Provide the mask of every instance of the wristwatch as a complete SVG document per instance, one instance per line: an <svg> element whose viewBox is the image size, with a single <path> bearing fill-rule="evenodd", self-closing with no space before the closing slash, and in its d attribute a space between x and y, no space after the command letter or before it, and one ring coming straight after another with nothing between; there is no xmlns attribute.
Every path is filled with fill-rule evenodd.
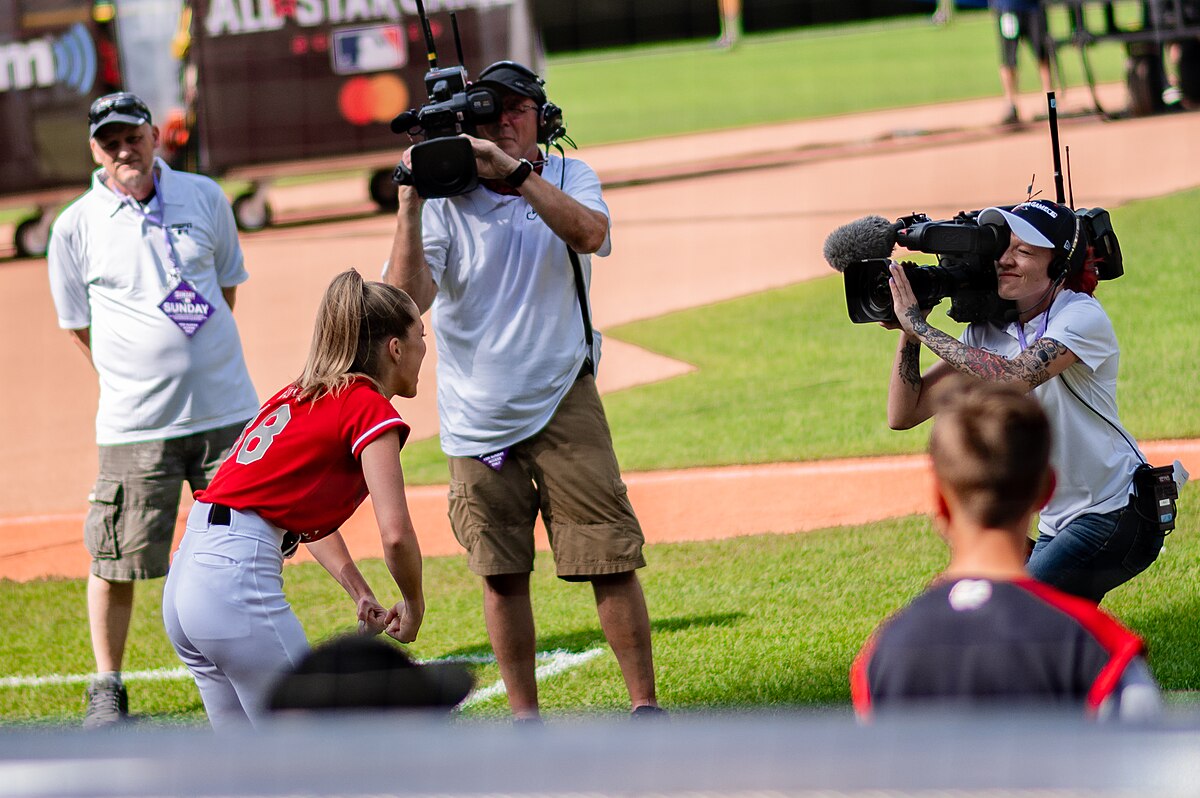
<svg viewBox="0 0 1200 798"><path fill-rule="evenodd" d="M526 159L520 159L516 168L510 174L503 178L503 182L513 189L520 187L526 180L533 170L532 164Z"/></svg>

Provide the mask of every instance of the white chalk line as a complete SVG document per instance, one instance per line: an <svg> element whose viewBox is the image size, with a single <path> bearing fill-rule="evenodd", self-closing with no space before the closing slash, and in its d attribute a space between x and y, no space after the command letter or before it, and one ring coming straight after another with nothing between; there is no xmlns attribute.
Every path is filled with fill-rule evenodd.
<svg viewBox="0 0 1200 798"><path fill-rule="evenodd" d="M602 646L582 652L573 652L558 650L551 652L539 653L538 658L546 660L546 664L538 666L534 673L536 681L541 682L579 666L604 653ZM506 690L503 680L499 680L486 687L473 691L458 707L463 708L484 702L505 694Z"/></svg>
<svg viewBox="0 0 1200 798"><path fill-rule="evenodd" d="M535 678L540 682L558 675L585 663L606 651L602 646L581 652L573 652L561 649L537 653L536 658L540 663L535 672ZM52 674L39 676L15 676L0 678L0 688L41 687L45 686L87 684L94 674ZM122 672L122 678L124 682L181 680L190 678L190 672L183 667ZM503 681L499 681L471 693L459 707L465 707L489 700L506 692ZM495 655L462 655L418 661L422 664L431 663L453 663L486 665L495 663Z"/></svg>

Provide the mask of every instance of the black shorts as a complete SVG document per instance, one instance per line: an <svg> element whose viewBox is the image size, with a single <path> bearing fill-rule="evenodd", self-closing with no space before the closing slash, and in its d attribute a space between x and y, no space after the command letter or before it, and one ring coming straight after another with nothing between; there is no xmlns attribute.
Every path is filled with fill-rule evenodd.
<svg viewBox="0 0 1200 798"><path fill-rule="evenodd" d="M1000 40L1002 65L1012 68L1016 66L1018 41L1023 39L1027 41L1037 61L1048 62L1050 58L1051 43L1045 11L1040 7L1032 10L998 12L996 16L997 28Z"/></svg>

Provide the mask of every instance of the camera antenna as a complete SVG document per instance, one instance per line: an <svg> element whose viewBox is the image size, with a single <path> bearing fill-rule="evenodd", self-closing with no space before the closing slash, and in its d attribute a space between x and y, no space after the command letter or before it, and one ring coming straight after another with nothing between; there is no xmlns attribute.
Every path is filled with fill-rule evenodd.
<svg viewBox="0 0 1200 798"><path fill-rule="evenodd" d="M430 69L438 69L436 49L430 26L422 0L415 0L415 4L423 31L426 44L427 53Z"/></svg>
<svg viewBox="0 0 1200 798"><path fill-rule="evenodd" d="M1065 146L1066 162L1066 169L1068 196L1069 196L1068 205L1074 211L1073 188L1071 178L1070 151L1069 145Z"/></svg>
<svg viewBox="0 0 1200 798"><path fill-rule="evenodd" d="M459 64L465 66L465 61L459 29L455 12L450 12L450 17L455 45Z"/></svg>
<svg viewBox="0 0 1200 798"><path fill-rule="evenodd" d="M1050 130L1054 170L1054 178L1056 194L1056 201L1061 204L1065 202L1065 193L1063 180L1060 149L1056 98L1054 91L1048 91L1047 95L1048 109L1048 121Z"/></svg>

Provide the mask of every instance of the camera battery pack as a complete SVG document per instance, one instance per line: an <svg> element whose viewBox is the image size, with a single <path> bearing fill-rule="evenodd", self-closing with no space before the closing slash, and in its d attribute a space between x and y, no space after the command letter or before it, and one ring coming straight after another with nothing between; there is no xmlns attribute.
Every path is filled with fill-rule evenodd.
<svg viewBox="0 0 1200 798"><path fill-rule="evenodd" d="M1178 497L1178 488L1174 476L1174 466L1151 467L1147 464L1138 468L1134 476L1134 485L1138 510L1145 520L1158 525L1159 531L1165 533L1175 529L1176 511L1176 501Z"/></svg>

